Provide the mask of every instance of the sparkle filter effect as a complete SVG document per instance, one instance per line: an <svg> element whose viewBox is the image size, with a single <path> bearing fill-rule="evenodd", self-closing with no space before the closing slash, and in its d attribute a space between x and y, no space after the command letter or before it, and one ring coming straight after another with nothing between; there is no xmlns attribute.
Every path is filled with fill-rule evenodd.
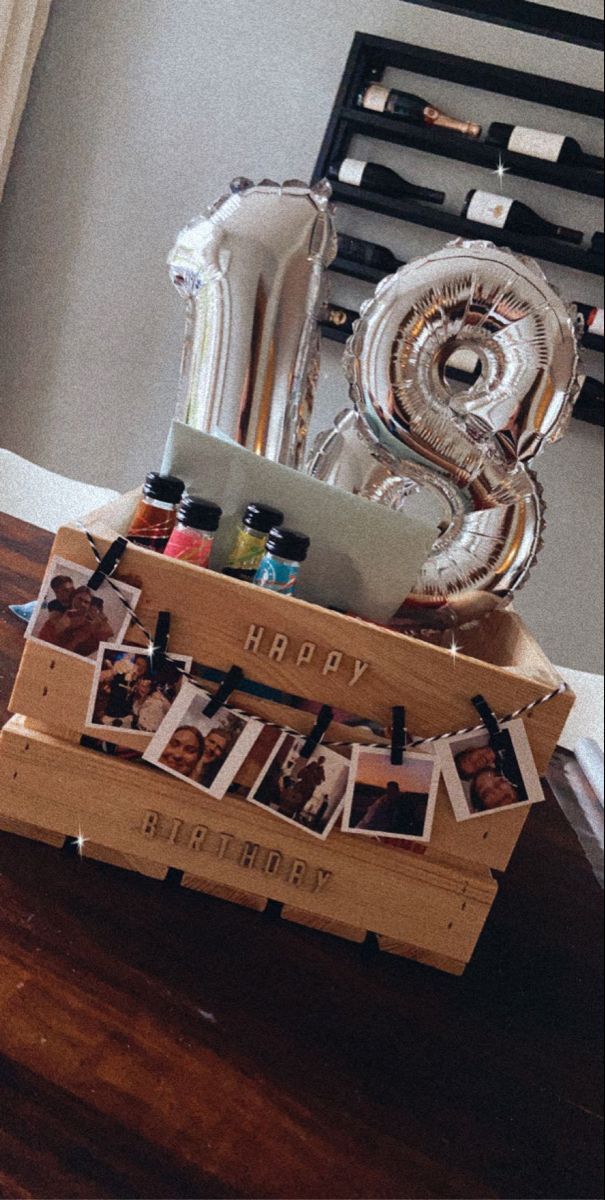
<svg viewBox="0 0 605 1200"><path fill-rule="evenodd" d="M79 856L83 857L85 844L91 839L84 836L80 824L78 827L78 834L72 841L72 845L76 846Z"/></svg>
<svg viewBox="0 0 605 1200"><path fill-rule="evenodd" d="M503 189L503 182L505 174L509 173L510 169L504 163L501 156L499 156L498 166L493 173L497 175L499 181L500 191L504 190Z"/></svg>
<svg viewBox="0 0 605 1200"><path fill-rule="evenodd" d="M450 643L449 652L455 663L458 654L461 648L453 635Z"/></svg>

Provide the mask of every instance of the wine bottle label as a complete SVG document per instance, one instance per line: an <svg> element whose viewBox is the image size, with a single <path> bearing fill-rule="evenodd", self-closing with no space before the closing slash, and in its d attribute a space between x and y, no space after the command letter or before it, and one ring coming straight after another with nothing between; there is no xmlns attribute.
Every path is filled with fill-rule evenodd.
<svg viewBox="0 0 605 1200"><path fill-rule="evenodd" d="M588 318L587 325L587 330L591 335L601 337L605 336L605 311L601 308L595 308Z"/></svg>
<svg viewBox="0 0 605 1200"><path fill-rule="evenodd" d="M466 213L467 219L499 228L505 227L509 212L514 200L497 194L477 190L472 197Z"/></svg>
<svg viewBox="0 0 605 1200"><path fill-rule="evenodd" d="M515 126L508 142L508 149L513 152L554 162L558 161L565 139L565 135L559 135L519 126Z"/></svg>
<svg viewBox="0 0 605 1200"><path fill-rule="evenodd" d="M348 184L354 186L361 186L363 175L367 164L365 162L346 157L341 163L338 174L338 178L341 183Z"/></svg>
<svg viewBox="0 0 605 1200"><path fill-rule="evenodd" d="M363 108L382 113L385 111L390 92L389 89L381 85L375 84L369 86L364 93L363 98Z"/></svg>
<svg viewBox="0 0 605 1200"><path fill-rule="evenodd" d="M475 351L467 347L459 346L455 350L447 359L446 366L472 375L476 370L479 363L479 358Z"/></svg>

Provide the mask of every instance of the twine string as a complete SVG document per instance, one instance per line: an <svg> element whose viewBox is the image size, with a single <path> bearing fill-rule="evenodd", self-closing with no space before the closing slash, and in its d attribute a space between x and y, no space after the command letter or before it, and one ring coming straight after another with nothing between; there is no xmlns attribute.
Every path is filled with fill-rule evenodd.
<svg viewBox="0 0 605 1200"><path fill-rule="evenodd" d="M510 722L530 714L536 709L568 691L568 684L562 680L558 687L518 708L511 713L497 718L500 724ZM473 725L426 737L408 737L407 745L408 749L458 737L477 732L485 728L481 721ZM121 588L104 572L106 582L116 593L134 623L147 640L149 654L154 650L154 639L139 619L123 594ZM173 665L180 675L201 691L206 689L205 684L175 662ZM103 560L92 535L83 525L79 524L87 539L97 564ZM263 723L269 727L279 729L299 737L304 736L300 731L289 726L263 719ZM352 741L324 742L324 744L333 748L347 748L360 744ZM229 711L245 719L251 719L249 713L229 705ZM383 749L386 742L364 743L364 749Z"/></svg>

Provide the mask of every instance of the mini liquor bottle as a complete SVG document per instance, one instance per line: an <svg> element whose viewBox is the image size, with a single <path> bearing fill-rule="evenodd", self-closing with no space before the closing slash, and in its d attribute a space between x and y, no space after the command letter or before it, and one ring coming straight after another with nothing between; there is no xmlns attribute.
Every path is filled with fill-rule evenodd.
<svg viewBox="0 0 605 1200"><path fill-rule="evenodd" d="M276 592L282 595L293 595L300 568L307 556L311 540L304 534L281 528L272 529L267 540L266 549L253 581L262 588Z"/></svg>
<svg viewBox="0 0 605 1200"><path fill-rule="evenodd" d="M250 503L246 508L225 568L223 573L244 580L253 581L264 554L268 536L271 530L283 524L284 516L281 511L266 505L257 503Z"/></svg>
<svg viewBox="0 0 605 1200"><path fill-rule="evenodd" d="M163 554L187 562L202 568L208 567L215 534L218 528L223 510L215 503L197 496L187 495L181 502L176 515L176 522Z"/></svg>
<svg viewBox="0 0 605 1200"><path fill-rule="evenodd" d="M129 540L141 546L163 553L175 524L177 508L185 488L184 482L178 477L151 472L146 475L141 498L138 504L127 535Z"/></svg>

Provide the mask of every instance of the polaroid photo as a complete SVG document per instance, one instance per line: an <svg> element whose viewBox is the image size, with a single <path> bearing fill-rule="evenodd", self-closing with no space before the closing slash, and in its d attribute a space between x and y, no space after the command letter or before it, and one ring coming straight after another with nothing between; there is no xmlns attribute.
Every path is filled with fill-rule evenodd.
<svg viewBox="0 0 605 1200"><path fill-rule="evenodd" d="M401 767L391 764L391 748L368 748L356 746L353 755L353 785L344 811L342 827L347 832L376 837L382 836L409 841L428 842L430 838L441 771L438 761L431 756L411 751L405 752Z"/></svg>
<svg viewBox="0 0 605 1200"><path fill-rule="evenodd" d="M319 744L309 758L303 758L300 753L305 743L305 737L282 733L249 794L249 800L318 838L325 839L334 825L347 797L351 778L351 754L349 748L338 751Z"/></svg>
<svg viewBox="0 0 605 1200"><path fill-rule="evenodd" d="M122 730L148 737L157 731L179 693L184 680L181 671L191 671L192 658L169 654L161 666L153 672L150 655L141 647L103 643L99 648L86 722L87 726L100 729L109 739L112 729Z"/></svg>
<svg viewBox="0 0 605 1200"><path fill-rule="evenodd" d="M544 797L538 773L522 721L516 720L501 725L498 749L492 748L487 730L480 730L436 743L436 753L439 760L456 819L460 821L482 817L498 812L526 806L542 801Z"/></svg>
<svg viewBox="0 0 605 1200"><path fill-rule="evenodd" d="M26 638L51 646L59 652L95 661L101 643L120 643L124 640L131 618L118 593L116 587L133 610L140 596L140 590L120 581L104 582L94 591L88 587L88 581L94 572L94 565L86 568L54 555L47 567L39 596L25 633Z"/></svg>
<svg viewBox="0 0 605 1200"><path fill-rule="evenodd" d="M266 767L268 761L275 751L284 734L283 729L273 725L263 725L262 731L243 762L229 788L229 795L241 799L248 799L261 773Z"/></svg>
<svg viewBox="0 0 605 1200"><path fill-rule="evenodd" d="M239 716L222 706L214 716L208 718L203 711L211 699L211 695L185 680L169 712L153 737L143 756L145 760L218 799L222 799L263 729L263 723L257 719Z"/></svg>

